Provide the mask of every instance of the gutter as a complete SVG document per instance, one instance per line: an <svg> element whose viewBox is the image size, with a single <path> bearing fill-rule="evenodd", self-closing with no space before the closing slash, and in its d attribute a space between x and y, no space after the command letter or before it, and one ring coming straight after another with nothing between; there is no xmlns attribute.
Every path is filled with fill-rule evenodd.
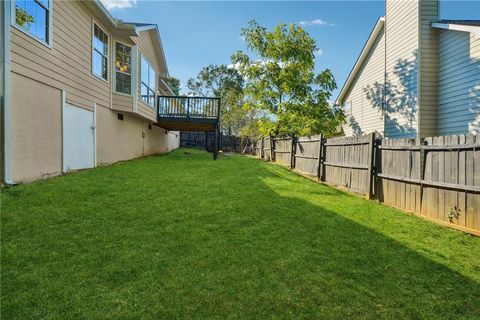
<svg viewBox="0 0 480 320"><path fill-rule="evenodd" d="M10 32L11 10L11 1L2 1L3 16L2 37L3 41L2 46L2 82L2 90L3 94L1 107L2 107L1 113L2 117L2 154L2 183L7 186L15 185L16 184L10 177L10 108L10 84L9 80L10 70Z"/></svg>

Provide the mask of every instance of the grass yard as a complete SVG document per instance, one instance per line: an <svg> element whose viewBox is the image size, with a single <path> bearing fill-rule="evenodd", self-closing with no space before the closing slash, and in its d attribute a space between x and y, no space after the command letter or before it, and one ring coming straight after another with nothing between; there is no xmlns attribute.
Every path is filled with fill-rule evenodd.
<svg viewBox="0 0 480 320"><path fill-rule="evenodd" d="M1 319L100 319L245 318L402 319L480 319L480 238L436 225L405 213L311 181L290 172L283 167L236 155L222 156L214 163L211 153L182 149L167 155L141 159L2 190L1 201Z"/></svg>

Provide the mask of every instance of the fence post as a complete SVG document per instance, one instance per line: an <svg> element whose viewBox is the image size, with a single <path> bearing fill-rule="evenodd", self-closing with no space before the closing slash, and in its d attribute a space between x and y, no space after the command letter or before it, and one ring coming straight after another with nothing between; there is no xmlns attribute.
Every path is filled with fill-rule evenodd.
<svg viewBox="0 0 480 320"><path fill-rule="evenodd" d="M421 180L419 194L420 192L420 200L420 213L424 213L423 208L423 199L424 187L423 182L425 178L426 160L426 149L422 148L420 150L420 154L419 175L419 179ZM426 139L422 139L418 142L420 146L425 146L427 143Z"/></svg>
<svg viewBox="0 0 480 320"><path fill-rule="evenodd" d="M261 140L261 145L260 156L263 160L264 156L264 137L262 137Z"/></svg>
<svg viewBox="0 0 480 320"><path fill-rule="evenodd" d="M323 156L324 145L324 141L323 134L320 134L319 137L319 150L318 154L317 171L317 180L322 181L324 181L323 170L324 172L323 163L324 162L323 160L324 154Z"/></svg>
<svg viewBox="0 0 480 320"><path fill-rule="evenodd" d="M290 157L290 169L296 168L295 167L295 163L296 145L295 138L292 134L291 138L291 142Z"/></svg>
<svg viewBox="0 0 480 320"><path fill-rule="evenodd" d="M375 145L375 133L370 133L368 137L368 166L367 189L366 187L367 192L366 196L369 200L373 198L373 183L375 172L374 173Z"/></svg>
<svg viewBox="0 0 480 320"><path fill-rule="evenodd" d="M275 162L275 157L274 148L275 148L274 144L274 140L272 136L270 136L270 160L271 162Z"/></svg>

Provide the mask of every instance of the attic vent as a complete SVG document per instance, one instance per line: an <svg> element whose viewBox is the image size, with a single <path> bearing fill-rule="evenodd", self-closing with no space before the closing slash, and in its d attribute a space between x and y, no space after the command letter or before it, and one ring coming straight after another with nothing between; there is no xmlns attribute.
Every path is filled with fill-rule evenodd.
<svg viewBox="0 0 480 320"><path fill-rule="evenodd" d="M124 119L124 115L120 113L117 114L117 119L123 121Z"/></svg>

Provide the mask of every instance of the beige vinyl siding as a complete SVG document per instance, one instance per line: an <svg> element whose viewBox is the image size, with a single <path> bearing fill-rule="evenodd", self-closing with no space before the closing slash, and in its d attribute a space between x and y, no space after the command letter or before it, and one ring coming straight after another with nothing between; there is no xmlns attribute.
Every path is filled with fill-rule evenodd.
<svg viewBox="0 0 480 320"><path fill-rule="evenodd" d="M133 37L133 41L136 43L139 48L139 52L145 55L149 61L152 65L152 66L158 73L160 76L160 71L165 69L160 67L163 62L160 59L160 57L156 51L153 44L158 40L155 39L156 35L156 31L152 29L153 30L141 31L138 37ZM164 76L166 75L161 75Z"/></svg>
<svg viewBox="0 0 480 320"><path fill-rule="evenodd" d="M133 100L132 96L130 96L119 94L113 93L112 98L112 109L120 111L131 112L133 111Z"/></svg>
<svg viewBox="0 0 480 320"><path fill-rule="evenodd" d="M443 30L439 30L440 53L439 58L440 63L439 78L439 100L438 123L438 135L462 134L468 132L480 133L480 37L476 34L461 31Z"/></svg>
<svg viewBox="0 0 480 320"><path fill-rule="evenodd" d="M419 0L419 93L418 136L423 137L434 136L437 132L438 94L438 30L431 27L431 23L438 21L438 0Z"/></svg>
<svg viewBox="0 0 480 320"><path fill-rule="evenodd" d="M149 105L145 103L139 99L138 104L137 113L146 118L154 122L157 122L157 107L154 108ZM155 99L155 103L157 103L157 99Z"/></svg>
<svg viewBox="0 0 480 320"><path fill-rule="evenodd" d="M387 93L387 102L385 114L385 136L394 138L397 137L415 137L417 132L418 118L417 119L418 103L417 79L418 51L418 1L386 0L386 43L387 51L386 55Z"/></svg>
<svg viewBox="0 0 480 320"><path fill-rule="evenodd" d="M53 7L52 32L52 48L47 47L21 31L13 27L11 29L11 71L67 92L67 102L85 108L92 109L95 101L98 106L111 107L111 93L110 84L95 77L91 72L91 36L92 22L91 15L82 2L72 1L55 1Z"/></svg>
<svg viewBox="0 0 480 320"><path fill-rule="evenodd" d="M383 134L384 129L383 124L382 110L384 71L384 66L385 42L384 31L382 30L377 37L356 78L352 84L350 90L347 94L344 101L351 104L351 114L347 114L346 124L343 127L345 135L349 136L373 132L377 132ZM376 93L372 96L366 94L371 89Z"/></svg>
<svg viewBox="0 0 480 320"><path fill-rule="evenodd" d="M159 76L166 76L162 75L160 70L164 70L160 65L164 62L160 61L155 49L154 44L156 40L152 37L156 37L156 31L154 30L142 31L138 37L133 37L133 41L137 44L139 53L138 55L137 68L138 72L137 87L138 96L137 109L137 113L146 118L152 121L157 122L157 109L156 105L157 101L157 92L155 92L155 108L153 108L149 105L141 100L141 96L140 92L141 88L141 56L143 55L149 62L156 73L157 81Z"/></svg>

